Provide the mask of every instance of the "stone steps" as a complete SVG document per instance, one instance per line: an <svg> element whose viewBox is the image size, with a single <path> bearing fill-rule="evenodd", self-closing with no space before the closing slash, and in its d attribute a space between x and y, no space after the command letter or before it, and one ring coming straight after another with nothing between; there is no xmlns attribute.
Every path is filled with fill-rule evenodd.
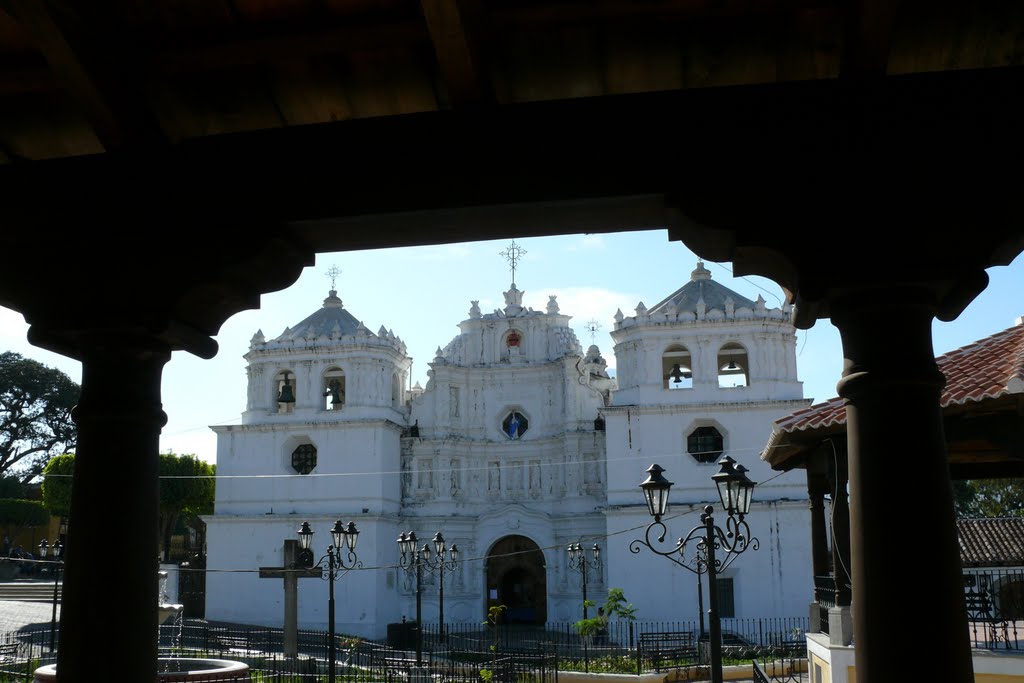
<svg viewBox="0 0 1024 683"><path fill-rule="evenodd" d="M54 586L52 582L44 581L14 581L10 582L0 582L0 601L53 602ZM61 599L62 584L58 584L57 600Z"/></svg>

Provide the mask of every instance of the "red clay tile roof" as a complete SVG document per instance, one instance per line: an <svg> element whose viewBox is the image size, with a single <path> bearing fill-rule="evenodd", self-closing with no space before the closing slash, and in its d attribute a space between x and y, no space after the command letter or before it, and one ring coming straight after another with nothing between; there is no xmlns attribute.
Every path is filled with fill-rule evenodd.
<svg viewBox="0 0 1024 683"><path fill-rule="evenodd" d="M942 408L996 398L1008 394L1024 394L1024 324L1018 324L1005 330L935 358L938 368L947 377L940 403ZM762 459L773 461L777 459L767 456L773 451L793 444L788 436L798 433L827 435L845 430L846 413L844 399L837 397L793 413L776 421L773 426L773 432L762 454Z"/></svg>
<svg viewBox="0 0 1024 683"><path fill-rule="evenodd" d="M957 524L962 565L966 568L973 567L1024 566L1024 518L1018 517L999 518L958 519Z"/></svg>

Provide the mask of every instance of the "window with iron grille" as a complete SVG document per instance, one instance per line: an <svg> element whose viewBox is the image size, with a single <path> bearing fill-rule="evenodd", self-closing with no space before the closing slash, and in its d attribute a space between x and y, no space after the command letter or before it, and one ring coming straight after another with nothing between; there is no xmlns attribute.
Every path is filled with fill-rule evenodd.
<svg viewBox="0 0 1024 683"><path fill-rule="evenodd" d="M724 440L722 435L714 426L701 426L691 432L687 439L687 451L697 461L703 463L716 463L724 450Z"/></svg>
<svg viewBox="0 0 1024 683"><path fill-rule="evenodd" d="M316 467L317 461L317 450L312 444L304 444L297 447L292 454L292 467L298 473L303 475L308 474Z"/></svg>

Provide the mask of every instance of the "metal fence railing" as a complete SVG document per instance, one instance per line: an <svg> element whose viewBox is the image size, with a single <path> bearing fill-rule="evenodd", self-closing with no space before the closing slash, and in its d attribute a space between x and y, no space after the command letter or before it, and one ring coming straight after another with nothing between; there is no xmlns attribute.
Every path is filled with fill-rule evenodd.
<svg viewBox="0 0 1024 683"><path fill-rule="evenodd" d="M707 664L707 633L696 620L661 622L611 620L600 633L581 638L572 622L551 622L543 625L454 623L444 625L424 623L419 655L420 665L453 683L531 679L531 683L557 683L558 670L639 672ZM284 657L282 629L185 619L159 628L159 651L162 658L186 657L226 659L248 663L254 680L283 683L317 683L326 679L329 645L326 631L298 630L298 657ZM377 642L343 635L336 635L336 678L339 682L398 681L417 665L416 623L407 623L390 639ZM725 660L786 660L791 670L794 661L806 657L805 636L811 626L807 617L721 620ZM968 590L993 592L993 603L976 603L986 610L971 612L971 637L975 648L1023 650L1024 619L1014 619L1017 591L1008 577L991 573L984 578L977 576ZM34 669L57 661L50 642L59 646L59 631L54 639L47 623L10 633L0 633L0 681L7 683L32 682ZM674 663L671 657L673 647L687 650Z"/></svg>

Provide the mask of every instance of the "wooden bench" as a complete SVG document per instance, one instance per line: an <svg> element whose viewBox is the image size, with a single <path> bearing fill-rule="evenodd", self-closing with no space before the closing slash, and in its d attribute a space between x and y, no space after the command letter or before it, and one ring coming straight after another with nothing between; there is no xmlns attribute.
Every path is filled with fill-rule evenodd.
<svg viewBox="0 0 1024 683"><path fill-rule="evenodd" d="M698 649L692 632L648 632L639 634L637 652L637 673L641 673L642 662L647 659L656 672L660 672L662 668L678 668L698 663Z"/></svg>

